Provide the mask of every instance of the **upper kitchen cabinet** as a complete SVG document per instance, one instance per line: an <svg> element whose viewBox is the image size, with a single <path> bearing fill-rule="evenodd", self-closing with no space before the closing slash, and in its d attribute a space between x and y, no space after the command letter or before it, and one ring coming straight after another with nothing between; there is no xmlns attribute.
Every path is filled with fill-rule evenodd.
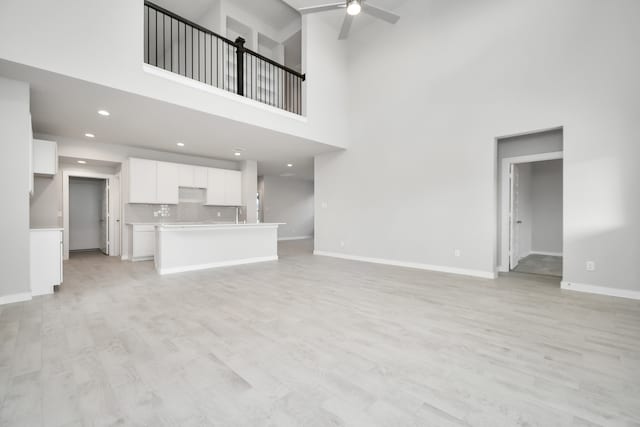
<svg viewBox="0 0 640 427"><path fill-rule="evenodd" d="M129 161L129 169L128 173L129 185L129 203L139 203L152 204L156 203L157 197L157 162L150 160L130 158Z"/></svg>
<svg viewBox="0 0 640 427"><path fill-rule="evenodd" d="M157 203L162 204L179 204L179 165L171 163L161 162L157 162Z"/></svg>
<svg viewBox="0 0 640 427"><path fill-rule="evenodd" d="M129 203L152 204L178 204L179 200L179 165L171 163L161 162L151 160L130 158L129 161Z"/></svg>
<svg viewBox="0 0 640 427"><path fill-rule="evenodd" d="M54 176L57 174L58 164L57 143L53 141L49 141L33 139L32 151L33 171L34 175L49 176Z"/></svg>
<svg viewBox="0 0 640 427"><path fill-rule="evenodd" d="M242 173L239 171L225 170L225 204L233 206L240 206L242 203Z"/></svg>
<svg viewBox="0 0 640 427"><path fill-rule="evenodd" d="M208 176L208 172L206 167L188 165L178 164L179 172L179 187L196 188L207 188Z"/></svg>
<svg viewBox="0 0 640 427"><path fill-rule="evenodd" d="M231 170L208 168L208 174L207 197L207 205L218 206L240 206L242 203L242 179L241 172Z"/></svg>
<svg viewBox="0 0 640 427"><path fill-rule="evenodd" d="M216 206L225 206L225 171L221 169L209 168L208 171L208 181L206 195L206 204Z"/></svg>

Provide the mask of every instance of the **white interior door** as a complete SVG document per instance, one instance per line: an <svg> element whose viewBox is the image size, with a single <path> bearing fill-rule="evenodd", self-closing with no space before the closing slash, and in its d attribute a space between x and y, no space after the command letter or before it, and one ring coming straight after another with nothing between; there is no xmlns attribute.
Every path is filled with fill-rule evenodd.
<svg viewBox="0 0 640 427"><path fill-rule="evenodd" d="M512 270L516 268L518 264L520 251L519 244L519 203L519 170L516 164L511 164L510 167L510 240L509 256L510 268Z"/></svg>
<svg viewBox="0 0 640 427"><path fill-rule="evenodd" d="M101 202L100 221L100 249L105 255L109 255L109 187L108 180L104 180L104 189Z"/></svg>

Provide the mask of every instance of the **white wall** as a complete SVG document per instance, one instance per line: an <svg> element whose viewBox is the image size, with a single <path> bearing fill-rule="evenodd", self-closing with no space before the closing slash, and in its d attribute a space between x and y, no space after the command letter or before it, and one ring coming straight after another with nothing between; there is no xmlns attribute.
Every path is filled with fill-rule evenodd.
<svg viewBox="0 0 640 427"><path fill-rule="evenodd" d="M25 296L20 294L30 293L29 198L29 147L30 139L29 107L30 99L29 88L27 84L6 79L0 77L0 180L2 191L3 210L0 223L2 239L0 239L0 269L2 276L0 283L0 302L4 303Z"/></svg>
<svg viewBox="0 0 640 427"><path fill-rule="evenodd" d="M106 181L102 180L79 178L70 178L69 183L69 250L76 250L99 249L101 246L101 230L100 223L102 207L102 202L104 197Z"/></svg>
<svg viewBox="0 0 640 427"><path fill-rule="evenodd" d="M562 246L563 198L562 183L563 163L561 159L531 163L531 180L532 234L531 251L536 252L562 255Z"/></svg>
<svg viewBox="0 0 640 427"><path fill-rule="evenodd" d="M397 10L403 18L392 29L376 23L352 33L348 73L350 138L348 151L316 157L316 250L426 264L493 274L496 263L496 137L564 126L565 181L564 280L604 287L640 290L640 201L638 160L640 156L639 98L634 95L640 91L640 58L638 53L640 1L616 0L615 5L597 0L499 0L446 2L432 0L406 2ZM596 272L586 272L585 261L596 261ZM461 249L461 257L454 257L454 249Z"/></svg>
<svg viewBox="0 0 640 427"><path fill-rule="evenodd" d="M309 238L314 235L314 182L290 177L264 176L261 181L264 223L286 223L279 227L278 234L279 239Z"/></svg>
<svg viewBox="0 0 640 427"><path fill-rule="evenodd" d="M106 2L88 2L84 0L70 0L62 2L11 0L3 0L0 4L0 58L132 93L211 114L237 122L285 133L309 140L344 147L347 139L342 113L344 77L340 54L347 48L341 47L336 51L324 46L326 39L321 39L322 32L313 19L308 29L311 43L304 47L318 59L306 64L305 72L309 75L309 83L327 91L308 99L308 120L221 91L219 95L144 72L143 1L117 0ZM331 39L336 39L333 29Z"/></svg>
<svg viewBox="0 0 640 427"><path fill-rule="evenodd" d="M518 196L518 207L517 220L522 222L514 226L519 227L518 234L518 258L520 259L529 255L532 249L533 219L532 193L533 189L532 164L528 163L514 165L519 175Z"/></svg>

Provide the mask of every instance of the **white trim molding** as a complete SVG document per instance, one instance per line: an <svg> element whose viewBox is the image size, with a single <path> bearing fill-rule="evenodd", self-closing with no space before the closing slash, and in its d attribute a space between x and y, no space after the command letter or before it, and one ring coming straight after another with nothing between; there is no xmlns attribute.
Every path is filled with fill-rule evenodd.
<svg viewBox="0 0 640 427"><path fill-rule="evenodd" d="M561 289L587 293L601 295L640 300L640 291L626 289L612 288L600 286L570 282L566 281L561 281Z"/></svg>
<svg viewBox="0 0 640 427"><path fill-rule="evenodd" d="M32 299L32 295L31 292L25 292L23 293L11 294L3 296L0 297L0 305L2 305L20 302L27 301Z"/></svg>
<svg viewBox="0 0 640 427"><path fill-rule="evenodd" d="M277 261L279 256L274 256L272 257L260 257L229 261L214 263L203 264L180 267L160 269L158 274L163 275L187 272L208 269L218 268L264 262Z"/></svg>
<svg viewBox="0 0 640 427"><path fill-rule="evenodd" d="M365 257L332 252L318 251L314 251L314 255L364 262L387 265L424 270L446 273L460 275L476 277L487 279L495 279L497 276L495 272L491 272L485 271L443 266L439 266L420 263L391 260L385 259Z"/></svg>
<svg viewBox="0 0 640 427"><path fill-rule="evenodd" d="M530 254L549 256L563 257L562 256L564 255L560 252L555 252L537 251L531 251Z"/></svg>
<svg viewBox="0 0 640 427"><path fill-rule="evenodd" d="M311 239L314 237L312 236L296 236L294 237L284 237L278 238L278 241L285 241L304 240Z"/></svg>

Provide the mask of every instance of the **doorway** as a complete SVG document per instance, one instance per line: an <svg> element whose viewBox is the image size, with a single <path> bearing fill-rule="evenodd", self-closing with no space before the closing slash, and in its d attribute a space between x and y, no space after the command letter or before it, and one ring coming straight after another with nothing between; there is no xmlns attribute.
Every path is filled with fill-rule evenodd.
<svg viewBox="0 0 640 427"><path fill-rule="evenodd" d="M109 187L106 179L101 179L81 177L70 177L69 182L69 249L70 253L93 251L99 251L106 255L109 255Z"/></svg>
<svg viewBox="0 0 640 427"><path fill-rule="evenodd" d="M81 170L64 170L63 175L63 209L62 213L64 228L63 236L64 244L64 259L68 261L70 253L77 253L91 251L111 256L120 256L121 231L120 226L121 209L120 202L120 183L119 174L111 175Z"/></svg>
<svg viewBox="0 0 640 427"><path fill-rule="evenodd" d="M563 159L551 159L530 162L510 163L509 179L510 183L509 190L509 271L562 277L562 248L563 188L562 181Z"/></svg>
<svg viewBox="0 0 640 427"><path fill-rule="evenodd" d="M561 126L548 129L500 137L496 138L497 172L497 198L496 268L500 272L522 272L562 277L563 244L563 168L564 130Z"/></svg>

